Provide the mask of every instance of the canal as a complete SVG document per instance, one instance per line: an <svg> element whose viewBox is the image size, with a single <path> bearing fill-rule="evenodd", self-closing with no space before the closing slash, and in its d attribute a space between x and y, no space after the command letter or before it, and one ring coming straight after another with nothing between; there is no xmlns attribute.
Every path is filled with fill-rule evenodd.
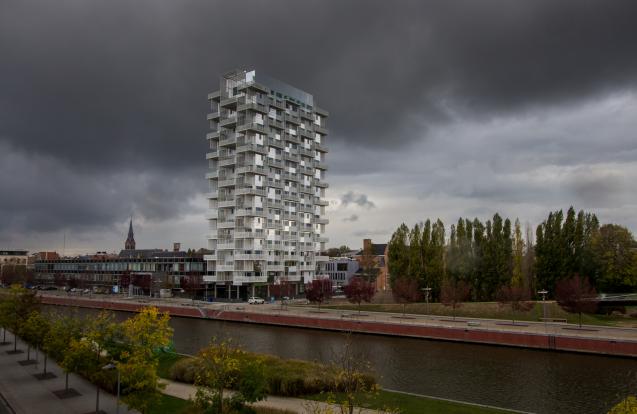
<svg viewBox="0 0 637 414"><path fill-rule="evenodd" d="M531 350L503 347L369 335L353 335L352 339L358 349L372 365L383 388L540 413L605 413L614 404L630 393L634 395L637 391L637 360L633 359ZM273 354L281 357L330 362L347 341L344 334L335 332L184 318L171 319L174 330L174 344L178 352L193 354L208 343L211 337L230 339L250 351ZM129 313L117 312L118 318L129 317ZM96 311L83 309L85 315Z"/></svg>

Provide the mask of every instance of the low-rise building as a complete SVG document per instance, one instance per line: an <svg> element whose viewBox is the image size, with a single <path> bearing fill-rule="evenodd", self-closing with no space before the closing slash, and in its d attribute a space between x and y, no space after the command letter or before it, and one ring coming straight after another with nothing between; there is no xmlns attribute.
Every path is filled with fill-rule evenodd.
<svg viewBox="0 0 637 414"><path fill-rule="evenodd" d="M364 272L366 267L374 267L376 274L376 289L379 291L384 291L390 289L388 277L388 244L373 244L371 239L363 239L363 249L357 252L354 257L358 262L363 272Z"/></svg>
<svg viewBox="0 0 637 414"><path fill-rule="evenodd" d="M200 291L206 287L202 283L205 272L205 263L203 259L203 253L193 253L169 251L158 249L151 249L135 250L123 250L118 254L108 254L104 252L70 258L46 258L35 261L35 283L42 285L68 286L83 288L100 288L118 291L124 290L133 285L139 294L147 294L156 293L161 287L180 288L186 279L190 282L190 278L198 281Z"/></svg>
<svg viewBox="0 0 637 414"><path fill-rule="evenodd" d="M357 271L359 271L359 261L345 257L331 257L328 262L323 262L321 272L322 275L327 275L337 289L348 284L352 277L354 277Z"/></svg>
<svg viewBox="0 0 637 414"><path fill-rule="evenodd" d="M10 281L5 281L5 274L10 274L12 275L18 272L25 273L28 265L28 250L15 249L13 250L0 250L0 282L9 284L14 282Z"/></svg>

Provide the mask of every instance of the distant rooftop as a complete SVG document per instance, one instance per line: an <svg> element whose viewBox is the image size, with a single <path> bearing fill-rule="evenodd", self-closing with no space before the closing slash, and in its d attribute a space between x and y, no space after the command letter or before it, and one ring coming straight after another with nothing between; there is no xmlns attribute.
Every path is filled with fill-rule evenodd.
<svg viewBox="0 0 637 414"><path fill-rule="evenodd" d="M23 250L17 249L19 250L0 250L0 256L18 256L22 255L23 256L28 254L28 250Z"/></svg>

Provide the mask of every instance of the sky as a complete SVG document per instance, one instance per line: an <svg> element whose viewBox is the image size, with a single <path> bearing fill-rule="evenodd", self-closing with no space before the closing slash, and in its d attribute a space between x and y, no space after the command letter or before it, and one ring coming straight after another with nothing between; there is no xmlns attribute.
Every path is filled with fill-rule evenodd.
<svg viewBox="0 0 637 414"><path fill-rule="evenodd" d="M0 248L25 248L32 251L55 250L69 254L121 250L132 215L138 248L170 248L174 241L187 248L206 247L206 145L208 93L218 89L220 75L235 68L252 68L313 94L318 105L329 111L327 211L329 246L361 247L363 238L386 243L397 226L440 217L448 226L460 217L487 219L497 212L535 227L553 210L571 207L596 213L602 223L613 222L637 230L637 1L538 0L518 1L352 1L334 0L306 1L101 0L4 0L0 2Z"/></svg>

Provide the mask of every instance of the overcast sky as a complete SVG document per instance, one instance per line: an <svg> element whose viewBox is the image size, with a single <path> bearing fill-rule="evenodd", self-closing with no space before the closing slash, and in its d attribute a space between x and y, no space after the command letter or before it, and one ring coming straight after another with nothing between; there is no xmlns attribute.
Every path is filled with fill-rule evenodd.
<svg viewBox="0 0 637 414"><path fill-rule="evenodd" d="M61 251L66 233L66 253L122 249L130 215L134 216L138 248L168 248L173 240L193 248L205 247L206 171L207 93L217 89L219 75L236 67L252 68L312 93L318 105L330 111L328 145L329 245L361 246L364 236L385 243L397 225L439 217L447 224L461 216L487 218L496 213L536 225L552 210L570 207L596 212L602 222L615 222L637 230L637 1L507 1L170 1L55 1L1 0L0 5L0 248Z"/></svg>

